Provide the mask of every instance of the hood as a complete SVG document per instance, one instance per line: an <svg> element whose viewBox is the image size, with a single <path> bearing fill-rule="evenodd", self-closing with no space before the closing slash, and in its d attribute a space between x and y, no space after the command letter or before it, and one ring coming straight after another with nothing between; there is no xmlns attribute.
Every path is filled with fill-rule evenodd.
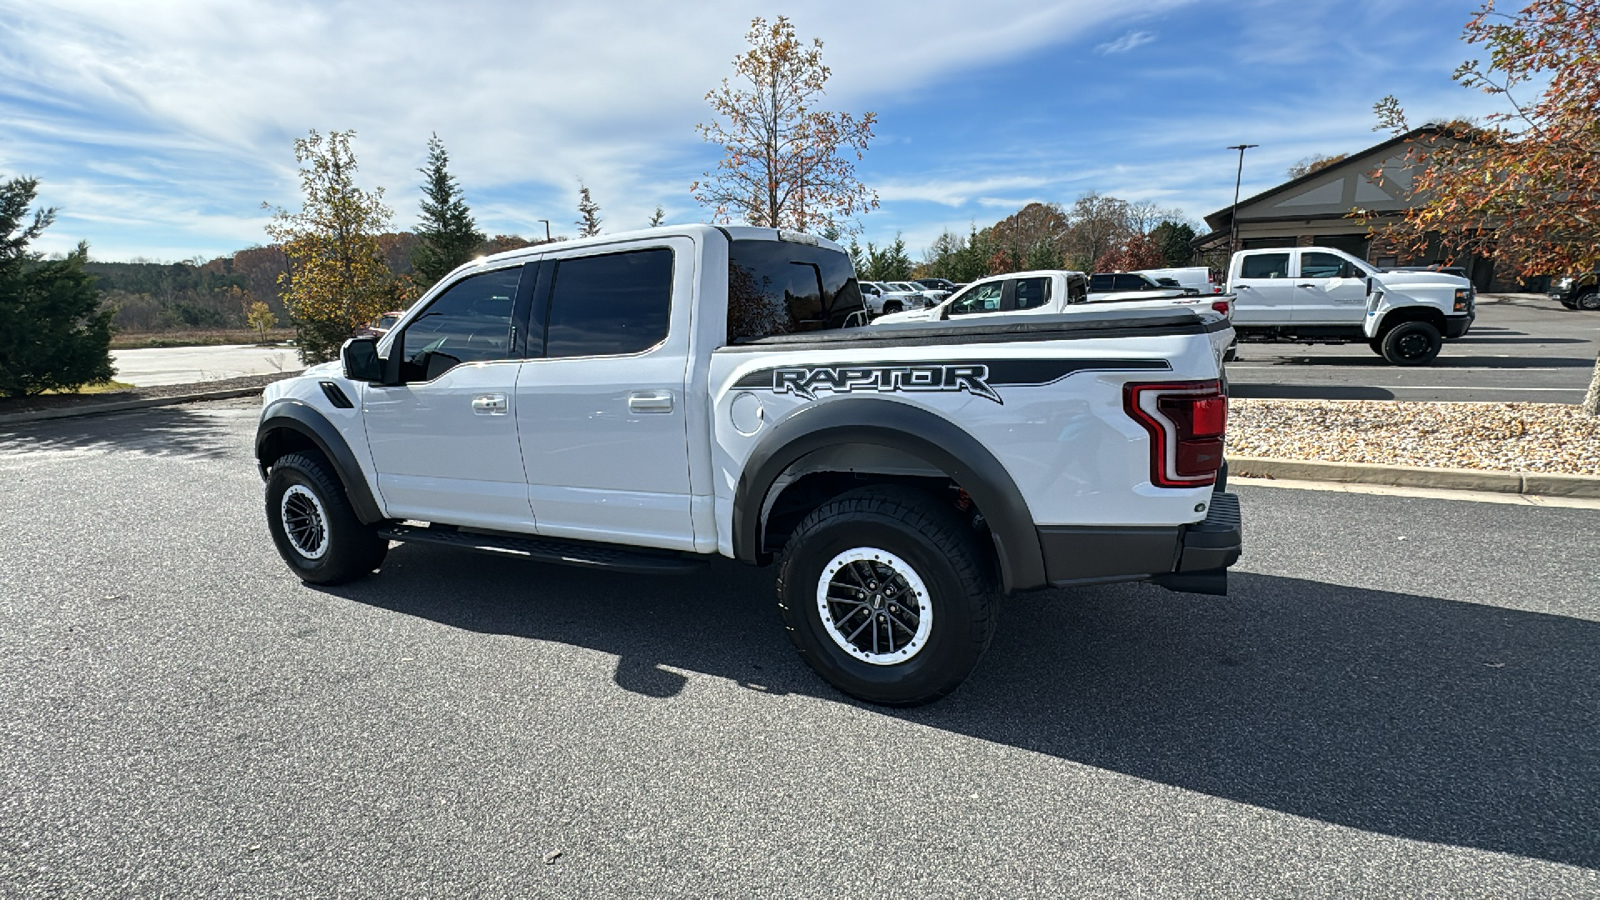
<svg viewBox="0 0 1600 900"><path fill-rule="evenodd" d="M1377 282L1384 285L1399 287L1403 286L1408 287L1431 286L1454 290L1472 287L1471 282L1463 277L1437 272L1381 272L1374 277Z"/></svg>
<svg viewBox="0 0 1600 900"><path fill-rule="evenodd" d="M887 314L877 317L870 323L871 325L931 321L937 319L938 307L932 307Z"/></svg>

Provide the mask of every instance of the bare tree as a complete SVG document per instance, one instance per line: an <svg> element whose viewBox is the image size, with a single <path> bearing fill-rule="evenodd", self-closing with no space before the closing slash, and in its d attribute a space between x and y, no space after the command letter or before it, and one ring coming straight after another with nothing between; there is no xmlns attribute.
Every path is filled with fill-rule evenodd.
<svg viewBox="0 0 1600 900"><path fill-rule="evenodd" d="M816 110L831 72L821 61L822 42L801 43L790 20L781 16L771 25L757 16L746 36L752 48L734 61L739 87L726 80L706 97L717 118L697 127L704 140L723 146L723 156L714 172L708 172L690 187L696 201L713 209L713 220L728 222L738 217L751 224L805 231L828 226L850 228L849 218L876 207L878 198L855 177L854 168L869 144L876 115L870 111L859 118L847 113Z"/></svg>

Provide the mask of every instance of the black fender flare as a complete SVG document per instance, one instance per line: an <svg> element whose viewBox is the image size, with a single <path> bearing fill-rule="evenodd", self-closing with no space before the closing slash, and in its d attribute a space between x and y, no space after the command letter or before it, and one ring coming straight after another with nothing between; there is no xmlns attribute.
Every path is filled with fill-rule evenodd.
<svg viewBox="0 0 1600 900"><path fill-rule="evenodd" d="M257 458L263 477L267 475L270 463L282 454L276 445L277 433L286 430L300 435L315 445L332 465L359 520L364 524L375 524L385 519L367 483L359 463L341 433L320 411L298 399L289 398L276 401L268 407L258 428L255 445Z"/></svg>
<svg viewBox="0 0 1600 900"><path fill-rule="evenodd" d="M732 514L734 556L747 563L761 562L763 515L770 489L787 468L811 452L839 444L868 444L892 448L915 456L943 472L968 492L988 523L997 552L1003 587L1007 592L1047 586L1042 550L1031 514L1014 480L989 450L963 429L937 414L894 400L848 397L812 403L777 424L760 441L745 464L735 491Z"/></svg>

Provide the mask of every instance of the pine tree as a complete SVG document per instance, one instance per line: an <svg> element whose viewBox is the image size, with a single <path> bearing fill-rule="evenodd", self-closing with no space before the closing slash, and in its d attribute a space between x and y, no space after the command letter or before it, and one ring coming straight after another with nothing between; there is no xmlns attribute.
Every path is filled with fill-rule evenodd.
<svg viewBox="0 0 1600 900"><path fill-rule="evenodd" d="M425 291L451 271L471 259L486 240L485 235L478 230L458 184L448 171L448 156L444 146L435 132L428 143L428 164L419 170L425 177L421 207L422 217L416 233L422 241L411 254L418 284Z"/></svg>
<svg viewBox="0 0 1600 900"><path fill-rule="evenodd" d="M663 225L665 220L664 211L662 207L658 205L649 222L649 227L659 227Z"/></svg>
<svg viewBox="0 0 1600 900"><path fill-rule="evenodd" d="M94 277L86 273L87 243L82 243L63 259L47 260L27 249L29 243L53 223L55 209L34 210L29 223L29 208L36 196L37 180L17 177L0 184L0 396L23 396L53 389L69 389L110 379L113 373L109 352L112 310L102 308Z"/></svg>
<svg viewBox="0 0 1600 900"><path fill-rule="evenodd" d="M602 221L599 217L600 206L593 200L590 190L585 186L580 186L580 200L578 206L580 217L575 224L579 227L579 238L596 236L601 233L600 226Z"/></svg>

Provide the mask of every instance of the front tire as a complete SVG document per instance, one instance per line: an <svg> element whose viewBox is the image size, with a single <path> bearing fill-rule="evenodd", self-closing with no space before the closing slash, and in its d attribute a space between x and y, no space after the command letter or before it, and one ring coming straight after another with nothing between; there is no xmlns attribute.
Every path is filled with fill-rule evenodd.
<svg viewBox="0 0 1600 900"><path fill-rule="evenodd" d="M969 523L927 494L908 487L884 485L862 488L840 495L806 516L788 541L778 571L779 608L791 639L804 660L831 685L861 700L894 707L929 703L954 691L975 667L994 635L996 605L988 562Z"/></svg>
<svg viewBox="0 0 1600 900"><path fill-rule="evenodd" d="M884 304L883 310L884 314L891 314L903 311L903 305L898 301L891 301Z"/></svg>
<svg viewBox="0 0 1600 900"><path fill-rule="evenodd" d="M267 482L266 507L269 529L280 554L300 579L311 584L336 585L360 578L380 566L387 553L388 541L360 522L331 466L317 454L293 452L278 459L273 465Z"/></svg>
<svg viewBox="0 0 1600 900"><path fill-rule="evenodd" d="M1600 292L1594 291L1590 291L1575 298L1574 303L1575 308L1587 311L1600 311Z"/></svg>
<svg viewBox="0 0 1600 900"><path fill-rule="evenodd" d="M1430 323L1422 321L1403 322L1389 330L1381 339L1382 354L1387 361L1396 366L1413 366L1427 364L1437 357L1442 347L1442 336L1438 328Z"/></svg>

